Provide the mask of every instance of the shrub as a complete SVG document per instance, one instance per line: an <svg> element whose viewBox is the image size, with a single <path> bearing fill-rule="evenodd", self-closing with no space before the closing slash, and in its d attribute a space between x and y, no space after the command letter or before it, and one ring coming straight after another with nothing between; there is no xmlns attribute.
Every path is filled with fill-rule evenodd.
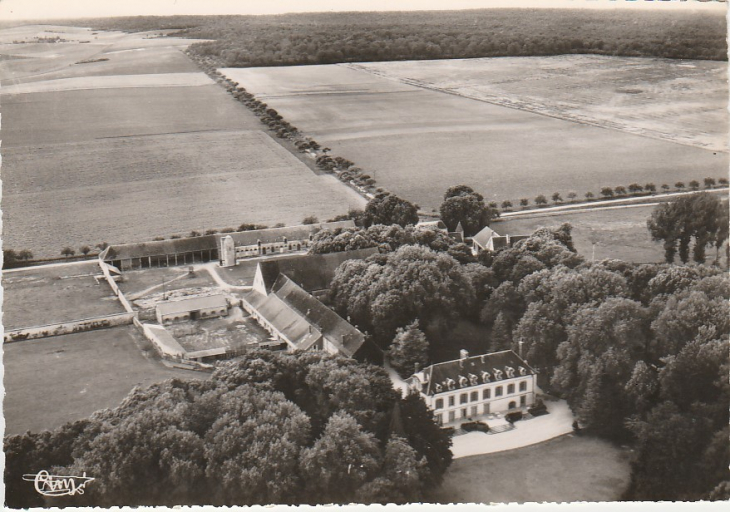
<svg viewBox="0 0 730 512"><path fill-rule="evenodd" d="M511 202L512 201L506 200L501 203L501 207L504 209L508 209L513 207L511 206L513 206Z"/></svg>
<svg viewBox="0 0 730 512"><path fill-rule="evenodd" d="M682 182L680 181L675 183L675 188L678 190L680 190L685 188L685 184Z"/></svg>
<svg viewBox="0 0 730 512"><path fill-rule="evenodd" d="M534 201L536 205L541 206L547 204L547 200L545 196L541 194L536 197L535 197Z"/></svg>
<svg viewBox="0 0 730 512"><path fill-rule="evenodd" d="M528 206L529 202L530 201L526 198L521 198L520 201L520 205L524 207Z"/></svg>
<svg viewBox="0 0 730 512"><path fill-rule="evenodd" d="M559 192L555 192L552 196L552 200L557 204L557 203L562 202L562 198Z"/></svg>
<svg viewBox="0 0 730 512"><path fill-rule="evenodd" d="M593 193L589 191L590 192L586 192L585 195L586 199L590 200L594 198L595 197Z"/></svg>
<svg viewBox="0 0 730 512"><path fill-rule="evenodd" d="M704 177L704 182L705 188L712 188L714 187L716 183L715 179L710 177L706 177L705 179Z"/></svg>
<svg viewBox="0 0 730 512"><path fill-rule="evenodd" d="M614 195L614 190L610 187L603 187L601 190L601 195L607 198L615 196Z"/></svg>
<svg viewBox="0 0 730 512"><path fill-rule="evenodd" d="M700 185L700 184L697 180L693 180L689 182L689 187L693 190L698 190Z"/></svg>
<svg viewBox="0 0 730 512"><path fill-rule="evenodd" d="M319 221L317 217L315 216L307 216L302 220L302 224L306 225L317 224Z"/></svg>
<svg viewBox="0 0 730 512"><path fill-rule="evenodd" d="M647 192L652 192L653 194L656 190L656 188L655 184L650 182L645 185L644 188Z"/></svg>
<svg viewBox="0 0 730 512"><path fill-rule="evenodd" d="M621 186L617 186L614 190L617 196L623 196L627 194L627 191L625 187Z"/></svg>

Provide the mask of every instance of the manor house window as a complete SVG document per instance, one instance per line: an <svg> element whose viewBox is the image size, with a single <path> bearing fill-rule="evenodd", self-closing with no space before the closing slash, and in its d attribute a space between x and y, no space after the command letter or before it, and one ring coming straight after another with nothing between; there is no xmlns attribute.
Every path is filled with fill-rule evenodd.
<svg viewBox="0 0 730 512"><path fill-rule="evenodd" d="M513 394L515 391L515 385L513 384L509 384L507 388L507 394Z"/></svg>
<svg viewBox="0 0 730 512"><path fill-rule="evenodd" d="M491 397L491 389L484 389L483 392L483 400L490 399Z"/></svg>
<svg viewBox="0 0 730 512"><path fill-rule="evenodd" d="M478 391L472 391L470 395L470 400L471 402L478 401L479 397L479 395Z"/></svg>
<svg viewBox="0 0 730 512"><path fill-rule="evenodd" d="M466 393L462 393L460 396L460 404L464 404L468 402L468 394Z"/></svg>
<svg viewBox="0 0 730 512"><path fill-rule="evenodd" d="M503 387L501 386L499 386L495 388L495 396L502 396L503 394Z"/></svg>
<svg viewBox="0 0 730 512"><path fill-rule="evenodd" d="M526 391L527 389L527 381L523 381L519 383L519 390L522 391Z"/></svg>
<svg viewBox="0 0 730 512"><path fill-rule="evenodd" d="M444 399L440 398L436 400L435 405L435 409L442 409L443 407L443 400Z"/></svg>
<svg viewBox="0 0 730 512"><path fill-rule="evenodd" d="M455 399L454 395L452 395L448 397L448 403L450 407L453 407L455 404Z"/></svg>

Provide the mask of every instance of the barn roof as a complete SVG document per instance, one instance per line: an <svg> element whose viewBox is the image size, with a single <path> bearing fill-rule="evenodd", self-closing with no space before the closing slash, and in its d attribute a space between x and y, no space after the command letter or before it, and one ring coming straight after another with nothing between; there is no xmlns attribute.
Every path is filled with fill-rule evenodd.
<svg viewBox="0 0 730 512"><path fill-rule="evenodd" d="M298 349L305 350L321 339L322 333L301 314L280 297L274 294L270 294L265 296L254 292L250 292L245 295L245 299L258 313L262 317L287 338Z"/></svg>
<svg viewBox="0 0 730 512"><path fill-rule="evenodd" d="M340 352L349 357L353 356L365 341L365 336L357 329L324 304L300 287L285 275L280 275L273 288L273 294L281 299L288 305L298 312L322 333L325 338L338 348Z"/></svg>
<svg viewBox="0 0 730 512"><path fill-rule="evenodd" d="M108 261L147 257L161 256L175 254L179 254L200 251L216 250L218 246L216 237L212 234L203 236L127 244L119 244L108 247L104 260Z"/></svg>
<svg viewBox="0 0 730 512"><path fill-rule="evenodd" d="M367 248L358 250L290 257L267 260L259 263L266 288L267 293L281 272L308 292L323 290L329 287L337 269L343 262L354 259L364 259L379 252L377 248Z"/></svg>
<svg viewBox="0 0 730 512"><path fill-rule="evenodd" d="M473 242L483 249L487 247L487 242L488 244L489 239L495 236L499 236L494 230L489 227L485 227L472 237Z"/></svg>
<svg viewBox="0 0 730 512"><path fill-rule="evenodd" d="M448 390L447 382L450 378L454 382L456 390L461 389L459 383L462 376L468 379L470 374L479 377L479 385L484 383L481 378L482 372L489 372L492 383L496 380L494 376L494 370L500 370L503 374L503 380L512 380L506 377L506 370L509 366L515 370L515 379L529 375L534 375L534 370L512 350L508 350L499 352L469 357L435 364L423 369L423 373L428 379L423 385L423 392L431 395L436 394L435 384L441 385L444 391ZM526 369L524 375L520 374L519 367ZM468 381L464 389L473 386Z"/></svg>
<svg viewBox="0 0 730 512"><path fill-rule="evenodd" d="M107 261L178 254L199 251L217 250L220 244L219 240L226 236L231 236L235 246L255 245L259 240L263 243L272 243L281 240L285 237L289 240L303 240L323 229L333 230L356 227L352 220L334 222L246 231L164 240L125 244L115 244L109 247L103 259Z"/></svg>
<svg viewBox="0 0 730 512"><path fill-rule="evenodd" d="M212 296L196 297L182 300L161 302L156 305L156 309L161 315L180 314L203 309L220 308L227 307L227 301L224 295L210 295Z"/></svg>

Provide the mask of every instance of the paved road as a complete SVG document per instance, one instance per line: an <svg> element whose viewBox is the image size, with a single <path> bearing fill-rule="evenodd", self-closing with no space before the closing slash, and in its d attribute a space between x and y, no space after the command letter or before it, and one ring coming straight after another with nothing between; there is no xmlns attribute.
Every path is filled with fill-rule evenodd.
<svg viewBox="0 0 730 512"><path fill-rule="evenodd" d="M588 203L581 203L518 211L514 212L506 212L501 214L499 218L510 218L520 216L536 216L551 215L559 212L570 213L576 213L593 210L599 207L602 209L610 209L625 208L645 206L653 206L661 203L663 199L671 199L675 197L684 196L698 193L703 191L696 191L668 193L637 197L596 201ZM726 188L714 189L710 190L711 193L722 193L727 194L730 189ZM648 200L654 200L650 202L645 202Z"/></svg>

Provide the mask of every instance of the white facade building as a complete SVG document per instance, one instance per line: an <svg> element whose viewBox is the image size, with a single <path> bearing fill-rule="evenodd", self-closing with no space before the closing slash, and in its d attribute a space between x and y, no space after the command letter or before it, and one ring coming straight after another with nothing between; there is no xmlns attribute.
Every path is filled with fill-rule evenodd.
<svg viewBox="0 0 730 512"><path fill-rule="evenodd" d="M432 365L418 372L408 379L409 388L420 393L433 413L437 423L444 426L457 426L462 422L483 420L488 414L525 410L535 404L536 380L536 372L512 350L470 357L464 350L460 359Z"/></svg>

